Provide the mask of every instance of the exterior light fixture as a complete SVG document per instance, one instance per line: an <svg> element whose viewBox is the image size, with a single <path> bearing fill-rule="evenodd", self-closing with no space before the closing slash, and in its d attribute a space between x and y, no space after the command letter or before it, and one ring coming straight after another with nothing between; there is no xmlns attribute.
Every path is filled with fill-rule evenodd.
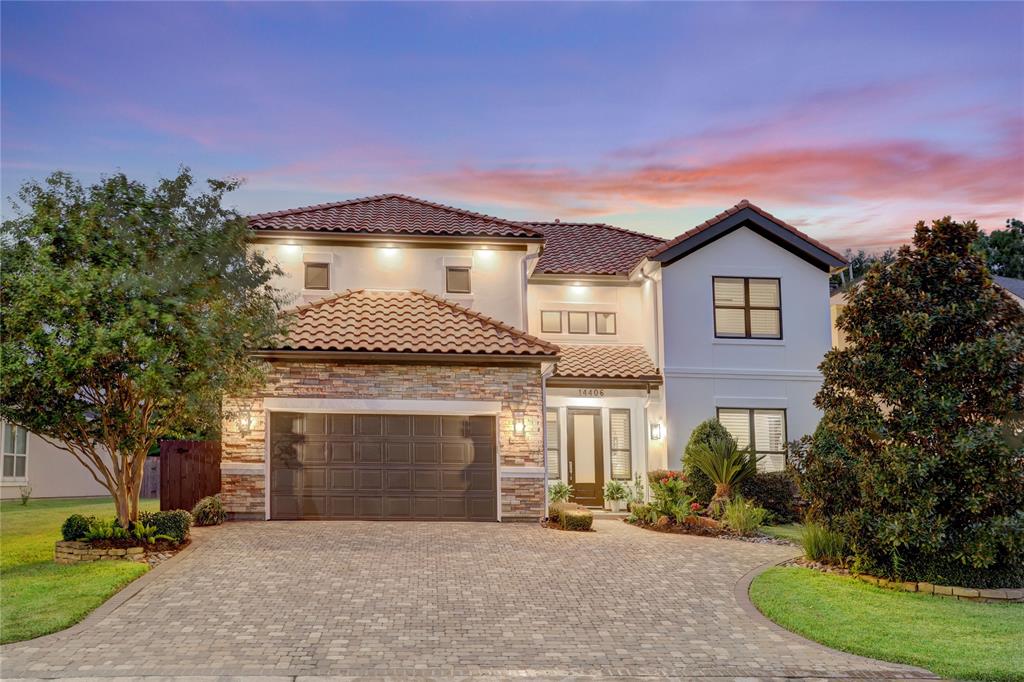
<svg viewBox="0 0 1024 682"><path fill-rule="evenodd" d="M513 415L513 431L515 435L520 436L524 435L526 431L525 416L523 412L515 412Z"/></svg>
<svg viewBox="0 0 1024 682"><path fill-rule="evenodd" d="M660 440L664 437L664 426L660 423L650 423L650 439L655 441Z"/></svg>
<svg viewBox="0 0 1024 682"><path fill-rule="evenodd" d="M249 408L245 408L239 412L236 419L236 423L239 434L244 438L248 436L254 429L256 420L256 414Z"/></svg>

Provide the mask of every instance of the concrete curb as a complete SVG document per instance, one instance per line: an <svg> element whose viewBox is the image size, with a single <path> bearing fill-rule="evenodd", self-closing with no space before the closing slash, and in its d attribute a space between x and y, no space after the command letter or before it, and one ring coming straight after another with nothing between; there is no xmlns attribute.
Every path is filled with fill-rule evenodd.
<svg viewBox="0 0 1024 682"><path fill-rule="evenodd" d="M869 664L876 665L881 662L894 667L894 673L891 679L943 679L930 671L909 665L869 658L852 653L832 648L789 630L769 619L754 605L749 596L749 589L754 579L768 569L785 564L803 555L799 554L779 561L768 562L752 569L742 576L737 582L734 588L734 594L737 602L747 615L758 624L780 633L799 638L813 647L832 653L838 652Z"/></svg>
<svg viewBox="0 0 1024 682"><path fill-rule="evenodd" d="M77 623L63 630L34 638L0 645L0 656L4 655L9 647L28 645L27 644L44 646L78 634L104 618L134 597L153 582L159 579L197 549L204 545L209 538L205 537L211 532L212 528L204 528L197 533L193 528L191 534L191 541L187 547L126 585Z"/></svg>

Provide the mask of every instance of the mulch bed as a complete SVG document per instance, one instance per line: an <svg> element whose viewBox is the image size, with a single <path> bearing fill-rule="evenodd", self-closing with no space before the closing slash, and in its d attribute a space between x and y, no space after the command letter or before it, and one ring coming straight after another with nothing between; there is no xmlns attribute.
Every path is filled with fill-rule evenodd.
<svg viewBox="0 0 1024 682"><path fill-rule="evenodd" d="M637 527L652 531L672 534L693 535L760 544L793 545L790 541L760 533L754 535L744 536L736 533L705 517L700 517L702 521L695 523L676 524L671 522L667 524L652 524L637 522L631 522L626 518L624 522Z"/></svg>

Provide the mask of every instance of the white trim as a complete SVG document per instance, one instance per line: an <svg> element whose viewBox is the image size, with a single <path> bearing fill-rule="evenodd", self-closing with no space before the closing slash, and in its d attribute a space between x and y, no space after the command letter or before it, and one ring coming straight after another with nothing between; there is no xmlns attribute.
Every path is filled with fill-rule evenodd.
<svg viewBox="0 0 1024 682"><path fill-rule="evenodd" d="M786 346L785 339L770 339L748 338L725 338L715 337L711 340L713 345L727 345L750 346L771 346L775 347Z"/></svg>
<svg viewBox="0 0 1024 682"><path fill-rule="evenodd" d="M778 408L783 409L788 407L788 399L784 397L755 397L733 396L714 396L714 403L715 407L739 409L773 409Z"/></svg>
<svg viewBox="0 0 1024 682"><path fill-rule="evenodd" d="M264 408L268 411L286 411L332 413L347 413L457 415L498 415L501 411L501 403L497 401L464 401L401 399L345 399L323 398L264 398Z"/></svg>
<svg viewBox="0 0 1024 682"><path fill-rule="evenodd" d="M255 463L229 462L222 462L220 469L222 474L237 475L257 475L261 474L264 468L264 464L256 462Z"/></svg>
<svg viewBox="0 0 1024 682"><path fill-rule="evenodd" d="M543 478L545 475L545 467L521 466L502 466L500 469L500 478Z"/></svg>
<svg viewBox="0 0 1024 682"><path fill-rule="evenodd" d="M717 368L694 367L668 367L664 373L666 378L728 379L771 380L784 380L818 382L822 381L823 377L820 372L813 370L785 370L763 369Z"/></svg>

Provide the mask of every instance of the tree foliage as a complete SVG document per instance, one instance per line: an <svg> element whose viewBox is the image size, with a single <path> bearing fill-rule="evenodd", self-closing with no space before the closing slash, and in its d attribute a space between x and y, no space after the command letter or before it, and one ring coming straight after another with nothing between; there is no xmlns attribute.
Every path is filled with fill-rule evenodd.
<svg viewBox="0 0 1024 682"><path fill-rule="evenodd" d="M857 487L856 509L824 509L848 535L860 569L893 577L978 586L1024 584L1024 449L1006 435L1020 428L1024 399L1024 312L993 283L983 260L970 249L978 234L975 223L960 224L946 218L930 225L917 224L912 247L902 246L891 266L871 268L861 286L854 289L837 323L849 340L848 348L830 351L821 366L825 381L815 400L837 441L853 462Z"/></svg>
<svg viewBox="0 0 1024 682"><path fill-rule="evenodd" d="M1005 230L995 230L988 234L980 233L975 242L975 248L983 255L991 272L996 275L1012 278L1024 279L1024 221L1017 219L1007 219Z"/></svg>
<svg viewBox="0 0 1024 682"><path fill-rule="evenodd" d="M261 368L248 353L283 331L278 313L283 302L271 280L280 271L259 254L247 250L245 219L222 205L223 196L237 185L210 180L208 192L196 192L188 169L150 188L119 173L86 188L66 173L54 173L43 183L28 183L20 190L15 218L3 223L0 337L0 416L44 437L77 458L113 495L123 527L138 519L138 497L146 453L159 437L179 431L217 431L221 393L244 388L261 378Z"/></svg>

